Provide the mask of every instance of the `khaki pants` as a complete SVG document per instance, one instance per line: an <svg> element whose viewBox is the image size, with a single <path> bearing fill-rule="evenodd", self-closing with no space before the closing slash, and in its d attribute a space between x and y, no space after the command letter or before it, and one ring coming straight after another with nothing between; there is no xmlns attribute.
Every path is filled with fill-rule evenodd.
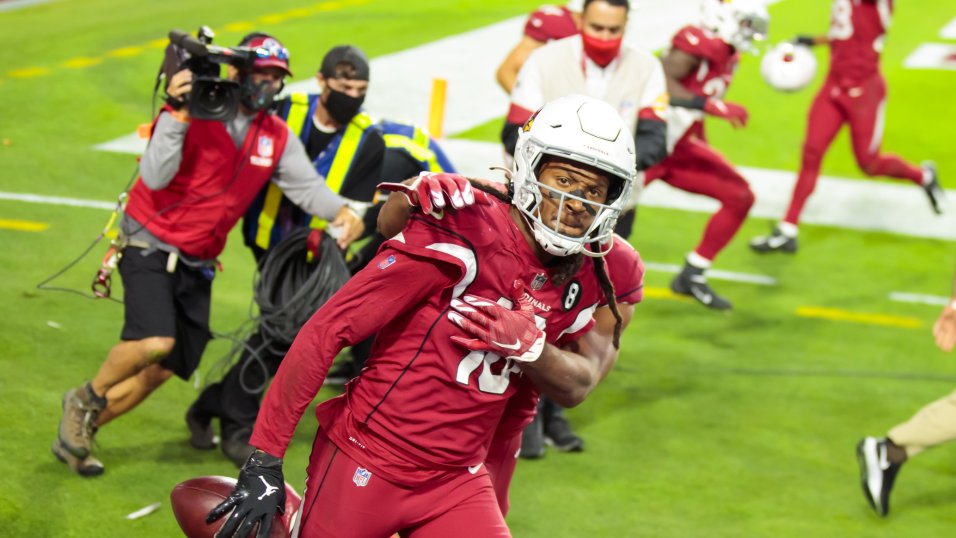
<svg viewBox="0 0 956 538"><path fill-rule="evenodd" d="M913 457L928 448L956 439L956 391L925 406L907 421L896 426L890 430L888 436L895 444L904 448L908 457Z"/></svg>

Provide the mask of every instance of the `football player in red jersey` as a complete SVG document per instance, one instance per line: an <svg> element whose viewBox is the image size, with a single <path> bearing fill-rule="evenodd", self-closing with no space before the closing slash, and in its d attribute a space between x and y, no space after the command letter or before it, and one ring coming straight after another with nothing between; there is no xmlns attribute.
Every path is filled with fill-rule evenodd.
<svg viewBox="0 0 956 538"><path fill-rule="evenodd" d="M496 73L496 78L499 84L509 95L512 91L520 69L532 51L550 41L560 39L574 35L578 32L581 25L581 13L583 9L584 0L571 0L564 6L544 5L531 13L526 22L521 40L509 53L499 67Z"/></svg>
<svg viewBox="0 0 956 538"><path fill-rule="evenodd" d="M807 45L829 44L831 60L828 75L810 108L800 170L786 214L769 235L758 237L751 241L751 249L761 253L778 251L796 253L799 218L805 203L815 188L819 176L822 159L843 124L849 125L854 155L861 170L868 176L886 176L912 182L924 190L936 214L943 213L945 201L935 165L928 161L918 167L895 155L881 152L886 98L886 81L879 69L880 56L893 11L893 0L834 0L832 5L831 24L828 35L815 37L799 36L796 43Z"/></svg>
<svg viewBox="0 0 956 538"><path fill-rule="evenodd" d="M742 105L724 101L723 97L730 83L742 52L751 50L753 41L766 35L769 17L762 3L755 0L736 0L732 3L715 0L706 0L702 22L699 26L685 26L674 35L670 49L662 59L671 103L667 116L668 143L673 149L668 157L646 171L646 183L660 178L678 189L715 198L722 206L710 219L698 246L688 254L683 269L671 283L671 289L676 293L691 296L707 307L723 310L732 308L731 302L715 293L707 283L705 272L722 249L731 241L746 217L755 198L746 181L724 157L707 143L704 131L704 116L716 116L729 122L736 128L745 127L749 114Z"/></svg>
<svg viewBox="0 0 956 538"><path fill-rule="evenodd" d="M298 526L303 536L387 536L396 532L416 538L447 536L480 537L509 536L484 462L493 436L513 396L528 392L536 373L582 363L574 345L586 356L605 355L617 344L621 323L603 257L611 252L613 223L625 203L636 172L633 140L614 108L584 96L568 96L545 105L523 128L508 204L492 196L468 212L444 211L413 215L402 232L384 244L377 256L311 318L299 334L266 396L251 441L257 450L242 469L235 492L210 514L211 521L230 513L220 533L246 535L260 520L267 525L282 502L282 458L299 419L318 391L331 362L341 348L377 332L373 353L361 375L346 386L345 394L321 404L316 411L321 427L313 448ZM566 386L566 404L580 402L594 385L583 367L576 387ZM591 315L605 302L612 308L614 323L596 325Z"/></svg>

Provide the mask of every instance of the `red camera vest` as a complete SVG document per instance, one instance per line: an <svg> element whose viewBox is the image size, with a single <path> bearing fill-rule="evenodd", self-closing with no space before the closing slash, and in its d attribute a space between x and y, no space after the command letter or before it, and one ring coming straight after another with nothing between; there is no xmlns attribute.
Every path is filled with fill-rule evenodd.
<svg viewBox="0 0 956 538"><path fill-rule="evenodd" d="M152 191L139 179L131 190L126 212L160 240L176 247L184 254L206 260L216 258L224 248L228 234L262 188L272 177L287 143L288 126L275 115L260 112L251 124L241 147L237 149L224 124L217 121L192 119L185 136L182 161L177 173L166 188Z"/></svg>

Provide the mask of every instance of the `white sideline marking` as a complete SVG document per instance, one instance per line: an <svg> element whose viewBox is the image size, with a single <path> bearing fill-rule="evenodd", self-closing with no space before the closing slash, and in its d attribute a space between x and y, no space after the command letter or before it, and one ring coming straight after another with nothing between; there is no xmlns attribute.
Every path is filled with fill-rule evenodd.
<svg viewBox="0 0 956 538"><path fill-rule="evenodd" d="M948 305L951 300L949 297L893 291L889 295L890 300L899 302L925 304L929 305L942 306Z"/></svg>
<svg viewBox="0 0 956 538"><path fill-rule="evenodd" d="M777 280L769 276L725 271L710 269L706 272L708 279L712 279L739 282L767 286L773 286L777 285ZM674 274L679 273L683 267L678 265L657 263L653 262L645 262L645 268L649 270Z"/></svg>
<svg viewBox="0 0 956 538"><path fill-rule="evenodd" d="M945 39L956 39L956 18L954 18L945 26L940 30L939 37Z"/></svg>
<svg viewBox="0 0 956 538"><path fill-rule="evenodd" d="M923 43L904 60L904 66L913 69L937 69L956 70L956 45L936 43Z"/></svg>

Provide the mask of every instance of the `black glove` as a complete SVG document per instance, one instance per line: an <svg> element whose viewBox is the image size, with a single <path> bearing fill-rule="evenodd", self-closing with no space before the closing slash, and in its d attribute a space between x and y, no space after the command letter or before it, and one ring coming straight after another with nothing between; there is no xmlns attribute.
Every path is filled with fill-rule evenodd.
<svg viewBox="0 0 956 538"><path fill-rule="evenodd" d="M249 536L253 528L258 524L257 538L268 538L276 511L284 512L286 495L281 459L264 452L256 450L249 458L240 471L236 487L225 500L208 513L206 523L212 523L231 511L232 512L215 536L224 538Z"/></svg>
<svg viewBox="0 0 956 538"><path fill-rule="evenodd" d="M815 40L813 36L803 35L798 35L793 39L793 43L799 45L808 46L806 47L811 47L815 45Z"/></svg>

